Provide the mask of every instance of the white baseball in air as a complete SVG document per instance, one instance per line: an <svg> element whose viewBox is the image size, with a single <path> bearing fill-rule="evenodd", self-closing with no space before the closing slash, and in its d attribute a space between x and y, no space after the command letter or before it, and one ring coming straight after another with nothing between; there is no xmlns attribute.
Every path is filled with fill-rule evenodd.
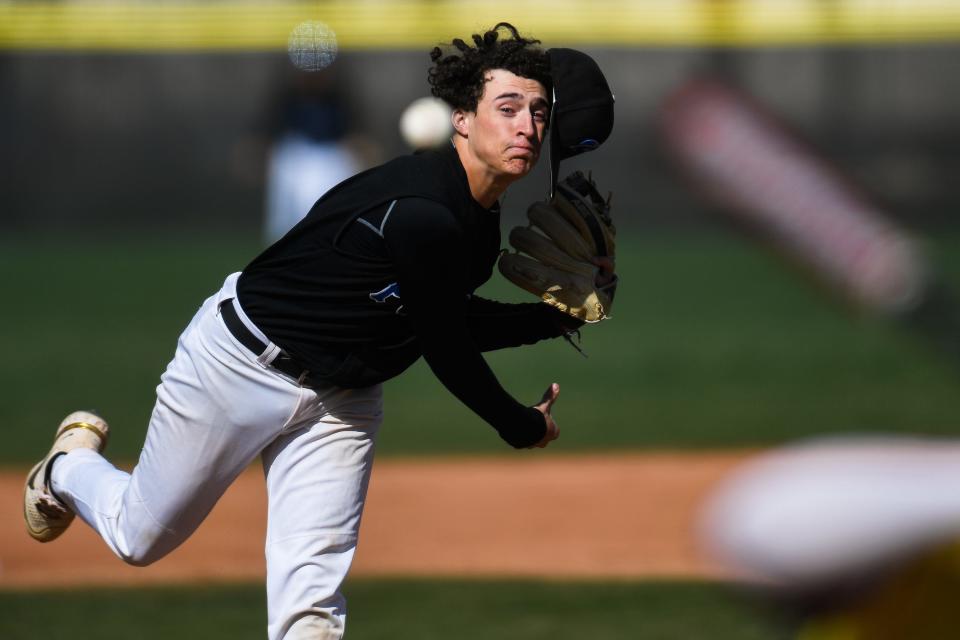
<svg viewBox="0 0 960 640"><path fill-rule="evenodd" d="M400 132L405 142L413 149L421 149L438 147L448 141L453 131L451 116L451 108L442 100L432 97L424 97L413 101L403 112L400 121Z"/></svg>
<svg viewBox="0 0 960 640"><path fill-rule="evenodd" d="M299 69L312 72L321 70L329 66L337 58L338 46L336 34L326 23L314 20L298 23L291 32L288 39L288 52L291 62Z"/></svg>

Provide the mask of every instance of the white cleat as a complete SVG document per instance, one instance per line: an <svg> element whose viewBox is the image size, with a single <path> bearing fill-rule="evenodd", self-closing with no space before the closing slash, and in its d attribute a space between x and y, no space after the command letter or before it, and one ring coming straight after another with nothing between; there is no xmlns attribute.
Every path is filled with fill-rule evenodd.
<svg viewBox="0 0 960 640"><path fill-rule="evenodd" d="M61 535L71 523L76 515L54 495L49 486L51 462L61 455L78 448L88 448L101 453L108 439L109 427L105 420L96 414L85 411L77 411L67 416L59 425L52 448L44 458L32 468L27 478L24 493L24 516L28 534L33 538L41 542L49 542Z"/></svg>

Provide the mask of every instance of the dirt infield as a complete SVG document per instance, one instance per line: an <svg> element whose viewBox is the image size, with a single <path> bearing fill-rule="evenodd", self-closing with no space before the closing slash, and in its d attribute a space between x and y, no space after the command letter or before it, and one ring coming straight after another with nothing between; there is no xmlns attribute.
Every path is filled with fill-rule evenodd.
<svg viewBox="0 0 960 640"><path fill-rule="evenodd" d="M674 454L669 453L575 456L526 455L510 458L382 459L376 464L352 576L422 576L533 577L585 579L655 577L722 578L722 571L703 556L694 534L698 507L711 487L749 454L738 453ZM265 496L260 468L251 468L234 484L195 535L172 555L147 568L132 568L117 560L85 525L77 522L62 538L47 546L33 542L23 531L21 497L24 470L0 472L0 535L0 587L133 584L262 579L264 571Z"/></svg>

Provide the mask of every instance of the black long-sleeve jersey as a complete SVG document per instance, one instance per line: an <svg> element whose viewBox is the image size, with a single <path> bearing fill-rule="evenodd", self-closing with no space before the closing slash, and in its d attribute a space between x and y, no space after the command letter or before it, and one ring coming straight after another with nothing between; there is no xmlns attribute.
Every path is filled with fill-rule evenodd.
<svg viewBox="0 0 960 640"><path fill-rule="evenodd" d="M303 221L245 268L238 282L238 298L244 311L270 339L311 372L311 378L343 387L362 387L384 381L401 373L422 355L437 377L457 398L494 427L505 441L518 448L536 444L546 432L543 414L514 400L501 386L481 355L481 351L520 345L558 336L571 327L569 318L542 303L506 304L478 298L473 291L490 278L500 249L499 206L486 210L472 198L464 169L452 148L402 157L343 182L318 201Z"/></svg>

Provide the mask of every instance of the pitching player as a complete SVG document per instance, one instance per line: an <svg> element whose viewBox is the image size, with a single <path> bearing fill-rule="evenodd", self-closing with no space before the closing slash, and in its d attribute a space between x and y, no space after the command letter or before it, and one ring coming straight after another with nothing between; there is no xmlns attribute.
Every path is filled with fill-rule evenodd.
<svg viewBox="0 0 960 640"><path fill-rule="evenodd" d="M40 542L55 539L78 513L127 564L147 565L163 557L191 535L226 489L257 456L262 456L268 496L267 561L268 634L271 639L341 638L346 610L340 588L353 558L382 412L381 383L401 373L421 356L447 388L515 448L544 447L559 436L551 411L560 387L553 383L532 407L516 400L502 388L480 353L565 335L582 323L546 304L501 304L472 295L491 275L500 247L498 200L512 183L528 174L538 161L551 113L554 80L549 55L504 22L467 43L456 38L447 52L434 49L429 79L434 94L452 104L454 132L449 148L403 157L344 181L316 203L304 220L206 300L180 337L175 356L162 377L141 456L131 474L117 469L101 455L109 433L106 421L91 412L71 413L58 428L52 450L30 471L25 490L25 516L29 533Z"/></svg>

